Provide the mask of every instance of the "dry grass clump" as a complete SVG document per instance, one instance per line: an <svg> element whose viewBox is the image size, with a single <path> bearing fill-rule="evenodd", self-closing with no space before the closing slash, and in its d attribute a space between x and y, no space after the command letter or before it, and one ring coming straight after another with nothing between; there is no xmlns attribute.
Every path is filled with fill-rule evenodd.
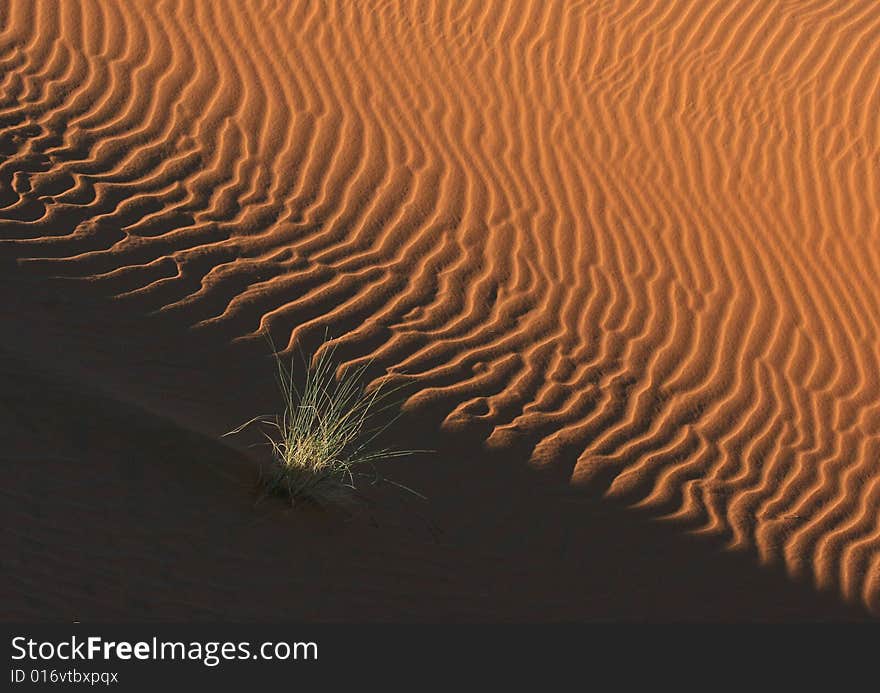
<svg viewBox="0 0 880 693"><path fill-rule="evenodd" d="M388 448L373 449L377 438L398 419L399 402L394 397L400 388L388 388L380 384L367 392L363 383L369 364L347 370L337 378L334 360L334 347L324 347L309 361L303 358L305 381L300 387L296 385L293 358L288 368L276 351L277 379L284 409L281 414L257 416L224 435L237 434L252 426L258 426L272 452L271 473L263 479L266 493L284 497L292 504L307 501L323 506L343 506L351 504L357 498L359 483L388 483L422 498L417 492L390 480L379 473L376 465L388 459L408 456L423 451Z"/></svg>

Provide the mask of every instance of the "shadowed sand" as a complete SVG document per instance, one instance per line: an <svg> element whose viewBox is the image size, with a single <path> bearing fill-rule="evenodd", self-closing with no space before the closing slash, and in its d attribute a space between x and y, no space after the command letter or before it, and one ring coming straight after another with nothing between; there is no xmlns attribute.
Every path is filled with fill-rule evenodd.
<svg viewBox="0 0 880 693"><path fill-rule="evenodd" d="M250 616L372 617L855 617L880 611L880 135L874 114L880 111L880 9L876 2L326 2L42 2L6 2L0 12L0 251L8 358L3 399L13 425L8 444L11 580L17 617L50 616L70 605L96 616L154 613ZM282 346L315 346L327 329L349 364L373 359L372 373L412 387L399 437L441 453L394 469L433 499L427 507L386 498L370 524L250 508L254 461L214 441L220 433L272 405L271 368L260 331ZM361 586L342 574L324 594L316 565L371 575ZM201 536L205 554L187 554L181 524ZM291 604L278 593L295 572L300 583ZM73 565L50 590L53 560ZM173 573L183 602L161 590ZM312 556L314 573L302 573L302 555Z"/></svg>
<svg viewBox="0 0 880 693"><path fill-rule="evenodd" d="M217 349L196 340L175 343L170 325L116 316L113 354L148 345L153 366L133 372L131 359L108 356L92 338L89 326L107 327L108 310L100 303L70 303L71 290L62 290L64 308L75 306L76 327L44 292L28 313L53 318L58 338L41 326L28 359L2 351L0 411L11 424L4 438L2 577L3 611L5 619L121 620L285 620L359 621L688 620L862 619L862 609L845 607L834 592L818 593L805 582L793 583L780 568L760 567L748 552L729 552L712 539L694 537L594 495L567 488L564 479L526 467L523 451L486 452L476 439L437 435L435 421L407 417L394 429L395 442L417 444L429 437L440 445L433 458L396 463L387 473L432 495L427 504L385 488L369 493L375 505L353 519L311 510L290 511L277 502L254 505L257 462L196 431L148 411L179 390L179 373L198 373L185 403L175 394L177 417L194 422L217 400L230 412L247 411L252 399L267 401L273 386L268 370L253 381L249 363L269 360L262 348ZM138 403L113 398L120 388L143 397ZM106 375L100 384L90 377L96 365ZM218 368L229 375L221 384L212 375ZM19 332L19 346L35 334Z"/></svg>

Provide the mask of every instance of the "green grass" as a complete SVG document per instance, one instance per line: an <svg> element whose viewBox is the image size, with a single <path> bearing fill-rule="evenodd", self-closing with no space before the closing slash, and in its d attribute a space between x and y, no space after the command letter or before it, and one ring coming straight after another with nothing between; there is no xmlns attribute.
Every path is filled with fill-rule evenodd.
<svg viewBox="0 0 880 693"><path fill-rule="evenodd" d="M280 496L294 505L304 501L324 506L350 506L360 495L359 490L362 484L388 483L421 498L421 494L383 476L377 467L384 461L428 451L375 447L378 439L399 417L399 388L386 388L382 383L368 391L363 384L369 364L347 370L337 378L334 359L335 347L326 345L311 359L302 358L305 382L297 386L293 357L288 367L274 349L278 385L282 398L282 413L257 416L224 435L236 435L251 427L258 427L271 451L271 473L262 477L265 493Z"/></svg>

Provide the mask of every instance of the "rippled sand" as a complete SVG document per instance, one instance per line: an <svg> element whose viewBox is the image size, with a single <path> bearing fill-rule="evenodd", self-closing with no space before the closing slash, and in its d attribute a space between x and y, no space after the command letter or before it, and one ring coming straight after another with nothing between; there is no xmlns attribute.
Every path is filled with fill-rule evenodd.
<svg viewBox="0 0 880 693"><path fill-rule="evenodd" d="M875 613L880 609L880 7L876 0L487 2L46 2L9 0L0 7L0 242L10 277L82 279L91 295L137 315L159 315L219 346L268 332L280 347L312 342L327 330L351 363L372 359L376 368L415 389L406 411L440 416L443 436L467 436L494 451L561 474L581 492L665 519L681 534L696 533Z"/></svg>

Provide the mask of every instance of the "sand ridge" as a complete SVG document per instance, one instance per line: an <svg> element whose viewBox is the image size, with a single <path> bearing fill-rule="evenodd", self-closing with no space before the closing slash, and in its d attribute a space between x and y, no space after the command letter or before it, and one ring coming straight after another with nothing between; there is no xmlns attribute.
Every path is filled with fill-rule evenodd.
<svg viewBox="0 0 880 693"><path fill-rule="evenodd" d="M329 330L352 362L371 359L394 378L418 386L407 406L443 409L448 430L478 430L496 450L526 444L536 465L561 466L575 482L679 523L683 530L710 534L876 611L880 606L880 244L880 88L880 8L874 1L702 2L697 0L550 2L49 2L10 0L0 14L0 238L29 275L79 278L137 311L177 313L193 328L233 340L268 331L279 345L291 345Z"/></svg>

